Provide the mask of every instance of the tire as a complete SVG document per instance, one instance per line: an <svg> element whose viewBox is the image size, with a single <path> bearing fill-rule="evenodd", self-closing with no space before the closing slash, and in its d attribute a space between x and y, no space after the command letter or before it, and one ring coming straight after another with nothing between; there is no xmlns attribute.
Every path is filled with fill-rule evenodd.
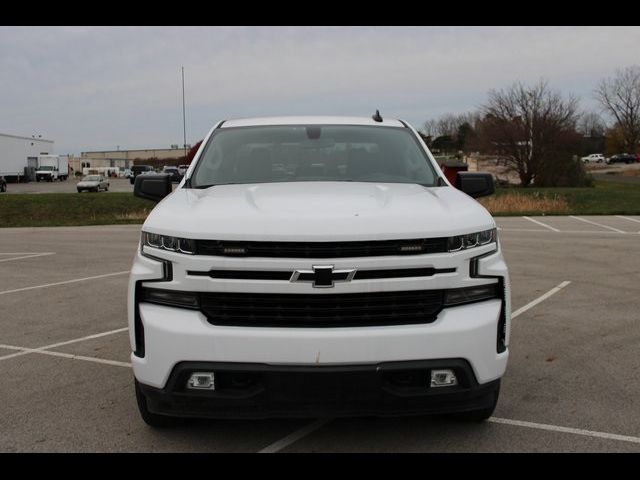
<svg viewBox="0 0 640 480"><path fill-rule="evenodd" d="M132 186L135 182L135 181L134 177L130 177L130 184L132 184Z"/></svg>
<svg viewBox="0 0 640 480"><path fill-rule="evenodd" d="M494 411L498 401L500 388L500 383L499 383L493 393L494 397L494 400L491 406L483 409L466 411L462 412L458 412L447 415L450 418L459 421L470 422L474 422L479 423L484 421L491 417Z"/></svg>
<svg viewBox="0 0 640 480"><path fill-rule="evenodd" d="M105 192L109 191L109 186L105 186L104 192L105 190Z"/></svg>
<svg viewBox="0 0 640 480"><path fill-rule="evenodd" d="M81 189L77 189L78 194L79 193L82 193L82 190Z"/></svg>
<svg viewBox="0 0 640 480"><path fill-rule="evenodd" d="M99 192L99 187L96 187L91 190L91 191L96 193Z"/></svg>
<svg viewBox="0 0 640 480"><path fill-rule="evenodd" d="M147 402L146 398L142 392L138 381L134 379L135 385L136 402L141 416L144 422L151 427L156 428L168 428L176 426L184 422L179 418L156 414L149 411L147 406Z"/></svg>

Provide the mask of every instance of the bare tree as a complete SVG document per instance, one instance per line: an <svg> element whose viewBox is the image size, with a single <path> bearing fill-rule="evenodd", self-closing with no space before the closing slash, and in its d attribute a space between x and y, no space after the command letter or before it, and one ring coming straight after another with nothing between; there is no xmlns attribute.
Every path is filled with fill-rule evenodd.
<svg viewBox="0 0 640 480"><path fill-rule="evenodd" d="M542 80L531 87L518 82L506 89L490 91L488 102L482 108L484 115L481 129L486 141L493 145L494 149L505 156L507 165L518 173L522 185L527 186L544 169L546 174L553 171L554 165L562 157L571 159L570 149L576 147L572 144L576 139L575 129L578 116L578 100L571 97L564 99L560 93L550 90L546 81Z"/></svg>
<svg viewBox="0 0 640 480"><path fill-rule="evenodd" d="M605 137L607 127L601 116L597 113L593 112L584 112L580 117L577 128L579 133L587 137Z"/></svg>
<svg viewBox="0 0 640 480"><path fill-rule="evenodd" d="M458 114L446 113L435 119L430 119L423 124L422 133L437 145L443 144L447 145L446 149L466 150L475 140L475 129L482 116L477 112L466 112L468 113Z"/></svg>
<svg viewBox="0 0 640 480"><path fill-rule="evenodd" d="M459 115L449 113L443 115L438 118L437 123L437 132L439 136L445 136L454 137L457 133L459 126L464 122Z"/></svg>
<svg viewBox="0 0 640 480"><path fill-rule="evenodd" d="M622 135L625 148L628 152L635 153L640 143L640 66L633 66L616 70L615 77L602 80L597 87L594 93L595 97L607 113L613 117Z"/></svg>
<svg viewBox="0 0 640 480"><path fill-rule="evenodd" d="M437 120L433 119L428 119L423 125L423 127L422 132L423 132L425 136L435 138L438 134Z"/></svg>

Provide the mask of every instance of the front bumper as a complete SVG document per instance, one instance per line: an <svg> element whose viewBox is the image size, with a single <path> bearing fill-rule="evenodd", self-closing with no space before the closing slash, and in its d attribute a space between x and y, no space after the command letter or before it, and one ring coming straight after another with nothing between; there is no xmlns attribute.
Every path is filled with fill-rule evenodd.
<svg viewBox="0 0 640 480"><path fill-rule="evenodd" d="M262 364L199 362L182 362L173 369L166 386L161 389L141 384L140 389L147 402L147 408L153 413L172 416L206 418L247 418L349 416L355 415L370 416L440 414L490 408L494 405L499 388L500 380L478 385L469 363L461 359L379 363L371 365L325 366L274 366ZM216 391L197 391L184 388L190 374L198 371L214 371L216 375ZM432 368L453 368L459 381L457 386L434 388L429 386L429 373Z"/></svg>
<svg viewBox="0 0 640 480"><path fill-rule="evenodd" d="M174 368L183 362L246 363L271 366L336 367L434 359L462 359L467 361L477 383L483 385L498 379L505 373L509 349L499 352L495 347L503 305L499 299L445 308L432 323L388 326L326 328L282 328L211 325L202 312L146 303L136 303L135 292L138 284L178 290L271 293L306 293L323 294L309 285L284 282L211 279L207 277L190 277L184 273L191 269L216 268L273 269L281 259L221 259L164 253L167 263L145 257L138 252L131 271L128 308L131 346L143 345L143 350L131 356L135 378L149 389L164 390ZM424 256L422 265L438 268L456 266L457 273L422 278L387 279L336 284L335 293L450 288L487 283L489 278L503 277L505 290L504 316L506 320L504 334L508 346L510 309L508 273L500 252L479 251ZM407 258L378 257L357 259L362 268L405 266L415 264L417 259ZM477 271L485 278L472 276L469 270L470 259L480 254L485 255L478 260ZM310 262L296 259L286 262L293 268L302 268ZM335 260L336 268L346 268L353 259Z"/></svg>
<svg viewBox="0 0 640 480"><path fill-rule="evenodd" d="M139 305L141 321L144 327L145 357L131 356L135 376L141 383L158 388L164 387L174 366L183 361L257 363L273 365L303 365L314 366L366 364L423 359L462 358L470 362L478 383L484 383L500 378L506 369L508 351L496 353L496 337L501 310L500 299L444 309L433 323L425 324L372 327L310 328L229 327L211 325L201 312L144 303Z"/></svg>

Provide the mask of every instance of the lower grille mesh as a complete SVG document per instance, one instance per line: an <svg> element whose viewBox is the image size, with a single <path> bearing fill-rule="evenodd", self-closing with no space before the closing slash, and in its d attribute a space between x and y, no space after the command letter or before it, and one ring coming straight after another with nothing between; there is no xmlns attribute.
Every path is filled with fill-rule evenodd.
<svg viewBox="0 0 640 480"><path fill-rule="evenodd" d="M201 309L207 316L209 322L216 325L242 326L315 327L333 327L374 326L428 323L432 322L443 307L444 290L428 290L422 291L385 292L345 294L273 294L201 293Z"/></svg>

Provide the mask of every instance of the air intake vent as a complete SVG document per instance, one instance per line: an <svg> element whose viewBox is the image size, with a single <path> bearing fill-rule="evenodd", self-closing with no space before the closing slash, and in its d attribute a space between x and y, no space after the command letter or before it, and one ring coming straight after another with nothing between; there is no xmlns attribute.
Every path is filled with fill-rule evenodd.
<svg viewBox="0 0 640 480"><path fill-rule="evenodd" d="M444 292L440 290L422 291L382 292L349 294L252 294L228 293L201 293L201 309L207 316L209 322L216 325L275 327L337 327L372 326L429 323L435 320L443 305Z"/></svg>

